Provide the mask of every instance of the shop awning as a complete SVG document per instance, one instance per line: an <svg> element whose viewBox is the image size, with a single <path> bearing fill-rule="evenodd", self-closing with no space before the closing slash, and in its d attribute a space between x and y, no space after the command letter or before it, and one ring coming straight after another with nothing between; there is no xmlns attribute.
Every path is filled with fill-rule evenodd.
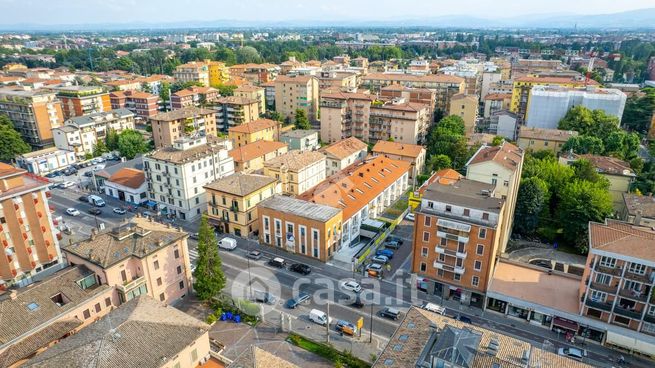
<svg viewBox="0 0 655 368"><path fill-rule="evenodd" d="M157 204L157 202L151 200L147 200L149 201L144 202L145 206L149 207L150 208L155 208Z"/></svg>
<svg viewBox="0 0 655 368"><path fill-rule="evenodd" d="M568 330L575 332L577 332L579 327L578 323L565 319L559 317L555 317L553 320L553 325Z"/></svg>

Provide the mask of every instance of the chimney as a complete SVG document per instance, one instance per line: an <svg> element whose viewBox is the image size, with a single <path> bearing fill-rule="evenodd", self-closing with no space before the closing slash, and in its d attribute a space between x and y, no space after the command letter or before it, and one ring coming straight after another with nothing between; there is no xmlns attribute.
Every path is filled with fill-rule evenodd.
<svg viewBox="0 0 655 368"><path fill-rule="evenodd" d="M11 290L9 294L9 296L11 300L15 300L17 297L17 291L15 290Z"/></svg>
<svg viewBox="0 0 655 368"><path fill-rule="evenodd" d="M635 217L633 221L633 223L638 226L642 225L641 224L642 216L642 210L637 210L636 213Z"/></svg>

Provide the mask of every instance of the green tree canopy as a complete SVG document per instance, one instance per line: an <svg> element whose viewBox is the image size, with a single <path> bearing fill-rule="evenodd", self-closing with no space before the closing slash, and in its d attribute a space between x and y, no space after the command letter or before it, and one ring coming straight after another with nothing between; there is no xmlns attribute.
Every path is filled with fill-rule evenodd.
<svg viewBox="0 0 655 368"><path fill-rule="evenodd" d="M109 151L104 141L100 140L99 139L93 149L93 156L96 157L100 156L105 153L109 152Z"/></svg>
<svg viewBox="0 0 655 368"><path fill-rule="evenodd" d="M652 114L655 109L655 88L647 88L641 91L644 92L644 96L632 96L627 99L623 114L622 121L624 127L629 130L635 131L642 134L646 134L650 127Z"/></svg>
<svg viewBox="0 0 655 368"><path fill-rule="evenodd" d="M251 46L245 46L236 50L236 61L241 64L246 63L257 63L261 62L261 57L257 49Z"/></svg>
<svg viewBox="0 0 655 368"><path fill-rule="evenodd" d="M119 136L117 132L113 129L110 129L107 134L106 138L105 139L105 144L108 150L109 150L113 151L118 150L118 144Z"/></svg>
<svg viewBox="0 0 655 368"><path fill-rule="evenodd" d="M602 140L596 137L587 135L583 135L579 136L574 136L568 139L562 147L562 151L572 151L578 154L591 154L600 155L605 151L605 147Z"/></svg>
<svg viewBox="0 0 655 368"><path fill-rule="evenodd" d="M429 172L441 170L447 168L452 168L452 162L449 156L442 154L437 154L439 155L434 155L429 158L427 165L427 171Z"/></svg>
<svg viewBox="0 0 655 368"><path fill-rule="evenodd" d="M305 111L301 109L297 109L296 111L295 109L295 129L299 129L306 130L311 129L311 125L306 115Z"/></svg>
<svg viewBox="0 0 655 368"><path fill-rule="evenodd" d="M14 129L12 121L5 115L0 115L0 161L9 162L15 159L17 155L27 153L31 151L31 147L26 143L24 141L19 133Z"/></svg>
<svg viewBox="0 0 655 368"><path fill-rule="evenodd" d="M137 154L144 153L148 152L149 148L147 143L141 134L137 131L128 129L120 133L118 137L118 144L117 144L120 154L128 159L133 159Z"/></svg>
<svg viewBox="0 0 655 368"><path fill-rule="evenodd" d="M238 87L234 85L218 85L216 88L218 89L222 97L223 96L233 96L234 94L234 90Z"/></svg>
<svg viewBox="0 0 655 368"><path fill-rule="evenodd" d="M520 234L531 235L536 231L539 224L539 219L542 213L547 206L549 197L549 193L548 186L545 181L537 177L531 177L526 179L522 179L519 188L515 211L515 228Z"/></svg>
<svg viewBox="0 0 655 368"><path fill-rule="evenodd" d="M450 158L452 167L456 169L462 168L472 153L467 145L467 141L464 134L465 130L463 121L460 116L452 115L443 118L434 126L430 130L427 136L427 153L428 159L433 156L440 155L444 155Z"/></svg>
<svg viewBox="0 0 655 368"><path fill-rule="evenodd" d="M217 296L226 284L226 279L222 269L222 261L218 253L218 243L215 235L209 224L206 216L202 216L201 222L198 230L199 236L197 248L198 252L198 258L196 268L193 273L194 279L194 288L200 300L209 300L213 297Z"/></svg>

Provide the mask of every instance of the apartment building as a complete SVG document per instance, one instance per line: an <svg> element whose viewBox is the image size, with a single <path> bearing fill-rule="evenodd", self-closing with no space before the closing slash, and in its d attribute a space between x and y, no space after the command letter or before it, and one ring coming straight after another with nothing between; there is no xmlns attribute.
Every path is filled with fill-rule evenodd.
<svg viewBox="0 0 655 368"><path fill-rule="evenodd" d="M0 162L0 237L4 256L0 258L0 283L6 287L14 284L23 285L32 283L32 277L48 268L57 266L62 260L58 241L61 235L55 224L49 205L50 192L48 190L49 181L6 164Z"/></svg>
<svg viewBox="0 0 655 368"><path fill-rule="evenodd" d="M418 175L421 175L425 169L426 150L424 146L385 141L378 141L373 148L371 152L373 156L384 156L396 160L400 160L409 162L411 166L409 174L410 185L415 186Z"/></svg>
<svg viewBox="0 0 655 368"><path fill-rule="evenodd" d="M188 233L180 228L174 228L169 224L165 225L137 215L128 223L120 225L109 231L97 233L94 229L89 238L64 246L63 250L69 263L77 265L83 265L94 272L99 282L115 288L115 295L122 304L140 295L147 295L161 302L171 304L186 296L191 289L192 272L189 259L187 243Z"/></svg>
<svg viewBox="0 0 655 368"><path fill-rule="evenodd" d="M163 304L147 296L140 296L112 311L84 329L69 337L28 361L25 367L62 367L78 368L87 367L91 358L89 351L95 351L102 345L102 364L110 366L123 366L127 358L131 364L143 367L158 367L195 368L203 365L210 358L210 343L208 332L210 326L172 307Z"/></svg>
<svg viewBox="0 0 655 368"><path fill-rule="evenodd" d="M109 94L104 91L102 87L86 86L80 86L74 85L65 87L51 87L56 93L57 98L61 101L62 105L63 115L66 120L74 117L80 117L85 115L110 111L112 109Z"/></svg>
<svg viewBox="0 0 655 368"><path fill-rule="evenodd" d="M23 154L16 157L16 165L30 173L42 176L54 171L61 170L74 164L78 161L77 160L74 152L62 150L54 147L44 149Z"/></svg>
<svg viewBox="0 0 655 368"><path fill-rule="evenodd" d="M258 213L258 205L266 199L281 192L277 179L268 176L253 174L237 173L214 181L205 185L207 205L207 214L209 222L217 227L221 232L247 238L259 230Z"/></svg>
<svg viewBox="0 0 655 368"><path fill-rule="evenodd" d="M444 298L459 299L462 304L483 308L488 282L493 271L495 258L500 250L501 222L507 207L505 201L494 196L494 185L466 179L461 179L453 182L444 183L436 182L428 186L423 193L420 205L415 210L412 271L422 278L420 287L430 294L438 295Z"/></svg>
<svg viewBox="0 0 655 368"><path fill-rule="evenodd" d="M371 103L375 100L374 96L362 93L354 93L336 92L334 93L323 93L320 100L321 116L320 132L322 141L328 143L333 143L349 137L357 137L360 139L366 139L364 136L364 125L368 123L370 117Z"/></svg>
<svg viewBox="0 0 655 368"><path fill-rule="evenodd" d="M651 195L641 195L633 193L624 193L623 195L624 205L617 216L620 220L632 223L638 226L655 227L655 201Z"/></svg>
<svg viewBox="0 0 655 368"><path fill-rule="evenodd" d="M319 91L328 90L352 90L357 88L358 84L358 75L355 71L341 70L323 70L316 74L319 84Z"/></svg>
<svg viewBox="0 0 655 368"><path fill-rule="evenodd" d="M11 289L0 300L0 308L4 322L0 328L0 364L4 367L22 366L29 359L41 353L52 345L92 324L119 304L118 299L113 296L114 292L113 288L99 283L94 273L83 265L76 265L56 272L28 288Z"/></svg>
<svg viewBox="0 0 655 368"><path fill-rule="evenodd" d="M273 177L279 180L283 194L294 195L300 194L312 188L322 182L326 177L326 157L322 153L313 151L305 152L298 150L293 150L265 162L263 173L268 176Z"/></svg>
<svg viewBox="0 0 655 368"><path fill-rule="evenodd" d="M190 82L196 82L201 84L206 87L210 86L209 71L209 67L206 63L198 61L193 61L188 63L177 66L173 72L173 76L175 80L183 83Z"/></svg>
<svg viewBox="0 0 655 368"><path fill-rule="evenodd" d="M195 106L197 107L210 105L216 102L220 98L220 94L217 89L210 87L203 87L191 86L193 87L186 88L171 94L171 103L172 109L178 109Z"/></svg>
<svg viewBox="0 0 655 368"><path fill-rule="evenodd" d="M260 114L264 114L266 111L267 102L266 99L266 95L264 87L260 87L249 85L242 85L234 90L234 96L257 101L259 106L258 110Z"/></svg>
<svg viewBox="0 0 655 368"><path fill-rule="evenodd" d="M564 71L565 67L560 60L527 59L519 59L512 63L510 71L513 79L522 78L531 75L539 75L545 73L552 73L558 71Z"/></svg>
<svg viewBox="0 0 655 368"><path fill-rule="evenodd" d="M586 81L582 78L572 77L556 77L526 76L514 79L512 90L512 97L510 105L510 111L516 114L524 121L525 121L531 97L531 91L534 86L547 86L552 85L566 87L584 87L588 85L597 86L598 84L595 80Z"/></svg>
<svg viewBox="0 0 655 368"><path fill-rule="evenodd" d="M603 110L607 115L616 117L621 120L626 101L627 95L618 89L599 88L593 87L580 87L574 88L556 85L536 85L531 90L529 96L529 102L525 118L526 126L551 129L556 129L560 122L571 108L575 106L583 106L593 110Z"/></svg>
<svg viewBox="0 0 655 368"><path fill-rule="evenodd" d="M448 115L455 115L461 117L464 122L466 136L470 136L471 134L475 133L478 116L478 99L476 95L462 94L456 94L451 97L450 106L449 105Z"/></svg>
<svg viewBox="0 0 655 368"><path fill-rule="evenodd" d="M464 78L449 75L439 74L418 75L395 73L372 73L362 77L362 86L368 88L373 92L378 92L383 88L392 85L400 85L413 88L425 88L435 90L435 108L443 112L447 111L450 105L450 98L455 94L465 92L466 84Z"/></svg>
<svg viewBox="0 0 655 368"><path fill-rule="evenodd" d="M266 63L258 64L250 63L248 64L242 64L234 65L229 67L230 74L232 78L237 77L242 78L254 85L260 85L275 80L281 69L278 65Z"/></svg>
<svg viewBox="0 0 655 368"><path fill-rule="evenodd" d="M257 120L260 116L259 103L256 99L252 99L243 97L230 96L220 98L212 105L217 111L217 125L219 130L223 132L228 132L229 128Z"/></svg>
<svg viewBox="0 0 655 368"><path fill-rule="evenodd" d="M264 163L286 153L289 150L287 144L281 142L261 140L243 145L235 148L228 153L233 158L236 172L251 173L255 171L261 171L264 167Z"/></svg>
<svg viewBox="0 0 655 368"><path fill-rule="evenodd" d="M5 88L0 88L0 114L7 115L25 142L37 150L53 146L52 129L63 125L64 120L61 102L57 100L54 93L40 90L34 91L21 90L7 87Z"/></svg>
<svg viewBox="0 0 655 368"><path fill-rule="evenodd" d="M135 125L135 114L127 109L119 109L106 112L93 113L84 116L74 117L65 121L65 125L53 129L54 142L56 147L63 150L73 151L78 158L81 158L88 154L92 154L95 147L98 141L104 141L108 133L112 131L119 133L129 129L134 129Z"/></svg>
<svg viewBox="0 0 655 368"><path fill-rule="evenodd" d="M421 144L425 142L432 117L432 112L429 105L420 104L408 102L402 99L392 100L381 105L377 104L371 104L368 123L364 123L362 129L362 139L369 142L374 142L382 140L392 140L396 142L410 144ZM354 127L352 136L358 137L357 130L362 126L353 123Z"/></svg>
<svg viewBox="0 0 655 368"><path fill-rule="evenodd" d="M430 106L431 111L435 112L436 108L436 90L425 88L413 88L398 84L394 84L381 88L379 97L383 100L392 100L401 98L408 102L422 104Z"/></svg>
<svg viewBox="0 0 655 368"><path fill-rule="evenodd" d="M370 218L375 218L400 197L408 187L408 173L410 166L409 162L394 160L385 157L379 156L352 165L333 175L317 186L296 198L341 209L343 214L340 242L337 246L337 250L344 246L348 246L353 242L359 241L360 229L362 222Z"/></svg>
<svg viewBox="0 0 655 368"><path fill-rule="evenodd" d="M265 200L258 205L259 239L260 244L327 262L336 250L340 240L342 217L342 209L285 196L276 195Z"/></svg>
<svg viewBox="0 0 655 368"><path fill-rule="evenodd" d="M319 84L317 78L310 75L299 75L295 76L279 76L275 81L275 110L279 113L286 119L291 122L295 120L295 112L299 109L304 111L310 122L314 123L318 120L319 98Z"/></svg>
<svg viewBox="0 0 655 368"><path fill-rule="evenodd" d="M260 87L264 88L265 92L265 101L267 110L275 110L275 82L266 82L268 83L264 83L260 84Z"/></svg>
<svg viewBox="0 0 655 368"><path fill-rule="evenodd" d="M534 151L549 150L556 154L560 152L562 147L570 138L578 136L578 132L554 129L532 128L525 126L520 128L517 144L521 149Z"/></svg>
<svg viewBox="0 0 655 368"><path fill-rule="evenodd" d="M326 175L331 176L339 172L349 166L356 163L364 161L367 155L368 148L367 144L353 137L350 137L334 143L321 149L321 151L326 157Z"/></svg>
<svg viewBox="0 0 655 368"><path fill-rule="evenodd" d="M250 143L262 140L269 141L278 141L280 137L280 133L281 123L274 120L266 119L258 119L251 122L242 124L229 128L228 133L229 138L232 142L234 147L240 147Z"/></svg>
<svg viewBox="0 0 655 368"><path fill-rule="evenodd" d="M230 80L230 72L228 67L223 62L206 60L204 61L208 64L209 86L216 87L226 83Z"/></svg>
<svg viewBox="0 0 655 368"><path fill-rule="evenodd" d="M486 119L490 118L492 114L504 110L509 110L510 105L511 101L511 93L489 93L484 98L483 117Z"/></svg>
<svg viewBox="0 0 655 368"><path fill-rule="evenodd" d="M126 109L134 113L138 118L147 119L157 114L158 112L158 106L159 96L150 93L131 90L127 91L116 91L109 94L112 110L121 109Z"/></svg>
<svg viewBox="0 0 655 368"><path fill-rule="evenodd" d="M117 79L102 83L108 90L113 91L121 91L136 90L140 90L142 86L140 81L133 79Z"/></svg>
<svg viewBox="0 0 655 368"><path fill-rule="evenodd" d="M289 145L289 149L294 149L304 151L312 151L320 148L319 135L318 131L312 129L308 130L297 129L287 131L281 134L279 140Z"/></svg>
<svg viewBox="0 0 655 368"><path fill-rule="evenodd" d="M188 107L168 112L160 113L150 118L155 149L173 145L175 141L186 136L193 135L207 136L209 135L216 136L217 132L215 110L195 107Z"/></svg>
<svg viewBox="0 0 655 368"><path fill-rule="evenodd" d="M470 158L466 165L466 178L472 180L493 185L495 188L492 195L505 201L505 209L499 229L500 237L499 248L501 253L505 251L513 226L515 209L522 172L524 153L521 149L512 144L504 141L501 145L495 146L481 146L477 152Z"/></svg>
<svg viewBox="0 0 655 368"><path fill-rule="evenodd" d="M144 168L148 185L149 199L157 203L158 211L165 215L172 217L191 220L198 217L206 208L206 197L203 189L206 184L234 173L234 162L228 153L232 146L230 140L221 140L212 136L204 137L186 137L175 141L173 145L160 148L144 156Z"/></svg>

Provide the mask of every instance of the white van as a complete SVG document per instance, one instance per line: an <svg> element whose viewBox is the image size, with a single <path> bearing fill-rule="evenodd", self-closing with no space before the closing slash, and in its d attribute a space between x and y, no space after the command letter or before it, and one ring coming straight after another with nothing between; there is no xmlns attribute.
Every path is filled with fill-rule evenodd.
<svg viewBox="0 0 655 368"><path fill-rule="evenodd" d="M236 239L226 237L218 241L219 248L225 249L228 250L233 250L237 247L237 243Z"/></svg>
<svg viewBox="0 0 655 368"><path fill-rule="evenodd" d="M427 302L420 307L425 310L433 312L441 315L445 315L446 309L443 307L439 305Z"/></svg>
<svg viewBox="0 0 655 368"><path fill-rule="evenodd" d="M87 198L90 204L97 207L101 207L105 206L105 204L104 200L100 197L96 195L89 195Z"/></svg>
<svg viewBox="0 0 655 368"><path fill-rule="evenodd" d="M318 324L324 326L329 323L332 322L332 318L329 318L329 322L326 313L316 309L312 309L309 314L309 320L313 322Z"/></svg>

